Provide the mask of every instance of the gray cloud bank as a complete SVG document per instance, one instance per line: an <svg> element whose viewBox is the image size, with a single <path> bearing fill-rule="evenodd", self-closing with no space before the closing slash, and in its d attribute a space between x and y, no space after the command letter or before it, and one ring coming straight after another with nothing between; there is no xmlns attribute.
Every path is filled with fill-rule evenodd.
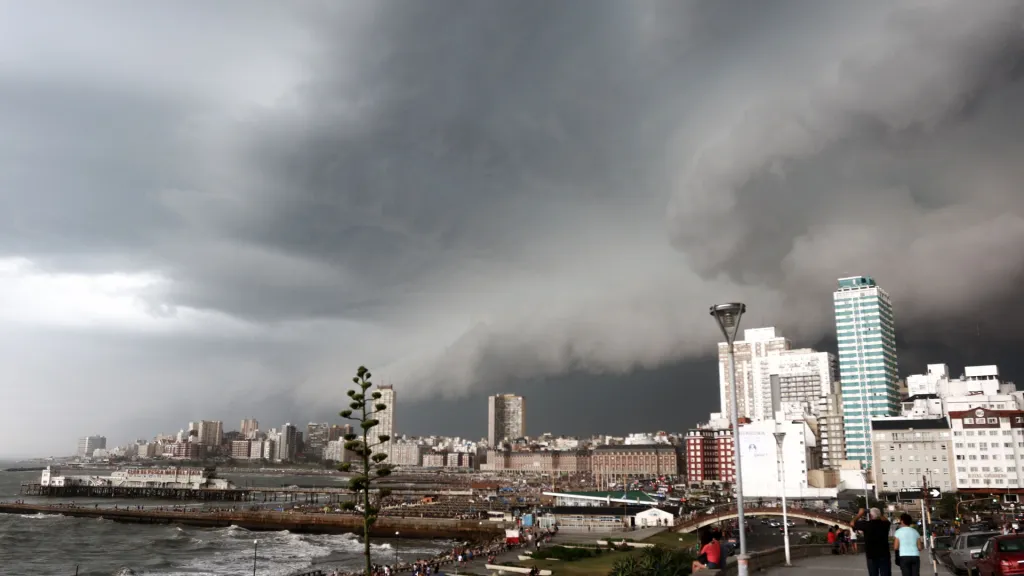
<svg viewBox="0 0 1024 576"><path fill-rule="evenodd" d="M240 386L257 399L290 390L298 406L317 406L359 363L369 363L415 398L573 372L628 373L707 355L716 336L705 310L714 301L741 298L751 306L751 323L778 324L794 337L813 342L830 331L830 294L836 276L871 273L894 295L901 327L955 320L982 303L1010 302L1024 266L1024 196L1021 192L1023 3L989 0L983 3L944 2L403 2L160 4L133 11L98 2L86 14L46 11L44 4L7 3L0 39L0 256L27 258L49 272L150 272L167 279L143 294L150 312L170 321L197 310L243 325L242 335L214 330L141 338L118 334L106 357L118 370L96 372L97 357L43 370L8 353L0 359L22 368L3 375L8 387L104 382L108 397L133 395L132 410L156 414L160 404L137 393L154 387L146 374L159 365L164 385L205 396L185 409L213 416L229 407ZM53 341L62 348L91 335L60 332ZM67 427L99 426L111 416L81 417ZM219 367L205 371L184 359L199 354Z"/></svg>

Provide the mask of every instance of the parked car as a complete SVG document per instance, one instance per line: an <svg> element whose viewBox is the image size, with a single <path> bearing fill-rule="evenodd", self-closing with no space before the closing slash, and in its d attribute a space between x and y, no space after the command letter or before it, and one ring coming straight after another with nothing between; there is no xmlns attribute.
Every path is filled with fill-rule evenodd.
<svg viewBox="0 0 1024 576"><path fill-rule="evenodd" d="M970 532L957 535L950 551L950 568L957 574L966 574L970 563L972 559L972 554L979 553L987 540L993 537L1001 535L997 532Z"/></svg>
<svg viewBox="0 0 1024 576"><path fill-rule="evenodd" d="M971 554L972 559L968 569L971 576L999 576L1020 575L1024 574L1024 535L1006 535L990 538L985 542L980 552Z"/></svg>
<svg viewBox="0 0 1024 576"><path fill-rule="evenodd" d="M941 536L934 538L932 550L932 556L938 563L951 568L950 559L950 554L954 541L954 536Z"/></svg>

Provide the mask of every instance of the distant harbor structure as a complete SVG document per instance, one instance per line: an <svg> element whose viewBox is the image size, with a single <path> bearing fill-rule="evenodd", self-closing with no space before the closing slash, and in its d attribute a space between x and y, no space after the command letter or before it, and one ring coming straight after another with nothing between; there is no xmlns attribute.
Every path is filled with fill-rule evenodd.
<svg viewBox="0 0 1024 576"><path fill-rule="evenodd" d="M172 467L164 468L129 468L113 471L109 476L93 475L62 475L59 468L48 466L43 469L39 483L22 483L21 494L36 496L65 497L99 497L221 500L245 500L252 497L251 491L240 491L228 480L215 478L213 469Z"/></svg>
<svg viewBox="0 0 1024 576"><path fill-rule="evenodd" d="M141 488L184 489L190 490L211 489L226 490L234 487L230 481L213 477L213 471L201 468L181 468L177 467L157 468L129 468L112 472L110 476L88 475L61 475L59 469L48 466L42 470L40 487L108 487Z"/></svg>
<svg viewBox="0 0 1024 576"><path fill-rule="evenodd" d="M107 498L138 498L199 501L290 502L331 505L351 500L351 492L347 487L253 486L238 488L230 480L215 478L215 469L189 468L130 468L114 471L109 476L93 475L62 475L58 468L45 467L38 482L22 482L20 491L21 495L63 498L92 497ZM394 494L416 496L472 496L472 490L460 490L444 485L419 486L407 483L396 483L391 489Z"/></svg>

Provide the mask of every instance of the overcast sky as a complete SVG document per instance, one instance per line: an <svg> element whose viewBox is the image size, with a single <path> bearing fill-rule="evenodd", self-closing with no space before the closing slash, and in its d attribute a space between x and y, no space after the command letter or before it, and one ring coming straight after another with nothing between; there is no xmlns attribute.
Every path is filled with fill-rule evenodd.
<svg viewBox="0 0 1024 576"><path fill-rule="evenodd" d="M1019 286L1024 276L1024 27L1024 6L1018 1L657 1L631 0L186 2L0 0L0 436L0 454L68 454L81 434L104 433L115 443L181 429L188 420L258 417L265 426L335 417L354 368L365 363L399 390L398 431L482 436L487 392L528 393L531 432L594 433L686 428L718 406L710 303L741 299L751 307L746 326L777 325L799 344L812 345L832 335L831 294L837 276L872 274L895 299L903 373L922 372L926 362L1013 362L1024 344Z"/></svg>

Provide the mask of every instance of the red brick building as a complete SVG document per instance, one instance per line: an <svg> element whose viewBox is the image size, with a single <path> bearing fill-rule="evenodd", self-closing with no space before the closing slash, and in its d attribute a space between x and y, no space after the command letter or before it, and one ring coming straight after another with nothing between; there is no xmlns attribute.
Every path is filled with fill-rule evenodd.
<svg viewBox="0 0 1024 576"><path fill-rule="evenodd" d="M734 458L734 447L732 429L696 428L688 431L685 440L685 461L687 480L689 484L716 483L731 483L735 481Z"/></svg>

